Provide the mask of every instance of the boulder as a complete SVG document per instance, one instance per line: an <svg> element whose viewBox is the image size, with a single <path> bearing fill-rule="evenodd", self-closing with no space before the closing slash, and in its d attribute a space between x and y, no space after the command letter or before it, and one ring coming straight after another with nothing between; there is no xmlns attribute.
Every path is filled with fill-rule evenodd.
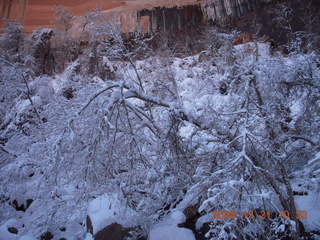
<svg viewBox="0 0 320 240"><path fill-rule="evenodd" d="M64 97L69 100L73 98L74 98L74 92L76 90L70 87L65 89L64 89L62 94L63 94Z"/></svg>
<svg viewBox="0 0 320 240"><path fill-rule="evenodd" d="M130 236L129 232L130 230L131 229L125 228L121 225L116 223L112 223L98 232L98 233L94 235L94 240L123 240L128 236Z"/></svg>
<svg viewBox="0 0 320 240"><path fill-rule="evenodd" d="M12 207L16 209L16 211L22 211L24 212L29 208L33 201L32 199L27 199L24 205L24 203L21 204L15 199L9 203Z"/></svg>
<svg viewBox="0 0 320 240"><path fill-rule="evenodd" d="M48 232L43 233L40 237L41 240L49 240L53 239L54 235L53 237L52 233L47 231Z"/></svg>
<svg viewBox="0 0 320 240"><path fill-rule="evenodd" d="M9 232L14 234L18 234L18 229L14 227L9 227L8 230Z"/></svg>

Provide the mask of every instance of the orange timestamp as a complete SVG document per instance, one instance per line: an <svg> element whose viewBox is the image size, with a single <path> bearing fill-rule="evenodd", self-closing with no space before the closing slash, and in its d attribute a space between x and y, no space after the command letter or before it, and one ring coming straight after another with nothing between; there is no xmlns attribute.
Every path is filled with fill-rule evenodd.
<svg viewBox="0 0 320 240"><path fill-rule="evenodd" d="M215 210L211 212L212 216L211 219L220 220L230 220L242 218L249 219L258 219L265 220L272 219L276 217L279 217L284 219L288 219L293 217L288 210L284 210L276 212L268 210L245 210L241 211L227 210ZM296 213L296 218L299 219L304 219L308 218L308 212L303 210L299 211L299 209Z"/></svg>

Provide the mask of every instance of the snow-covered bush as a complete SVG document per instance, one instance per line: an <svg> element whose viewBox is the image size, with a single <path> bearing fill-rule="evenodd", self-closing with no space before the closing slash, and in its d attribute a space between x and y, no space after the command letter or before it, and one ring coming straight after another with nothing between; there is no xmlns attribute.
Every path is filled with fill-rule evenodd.
<svg viewBox="0 0 320 240"><path fill-rule="evenodd" d="M302 186L318 194L319 110L319 56L315 53L304 54L296 52L286 57L270 55L267 44L255 42L232 46L234 34L213 33L212 46L207 50L209 59L199 62L199 56L190 56L182 59L171 56L155 56L140 60L135 59L138 51L131 51L125 44L118 31L110 26L96 23L90 27L97 35L91 41L87 50L91 55L81 57L67 66L63 73L52 76L42 75L49 63L39 66L41 76L35 78L26 61L14 64L5 56L1 56L0 69L1 98L0 157L4 153L6 157L0 164L0 202L1 226L6 226L7 220L12 218L19 219L26 227L19 229L19 235L32 234L37 237L46 232L50 232L57 236L66 236L58 229L75 229L73 237L84 237L84 224L87 212L94 219L99 218L99 210L103 209L109 215L114 212L130 209L131 221L140 226L139 234L151 232L152 238L158 239L161 228L156 228L153 223L165 223L176 210L180 213L192 205L203 218L216 210L269 210L273 215L280 209L289 211L292 219L271 218L266 221L243 218L232 221L223 219L211 221L206 239L244 239L297 237L301 224L296 218L297 202L296 192L299 178L315 181ZM46 29L33 33L34 59L39 62L49 55L42 56L42 50L49 51L53 30ZM166 224L165 231L169 230L193 239L191 233ZM104 221L99 229L111 219L123 223L119 219L102 217ZM111 32L116 39L101 39ZM109 208L96 206L100 202L108 203ZM304 166L307 172L298 172ZM24 212L15 210L23 208Z"/></svg>
<svg viewBox="0 0 320 240"><path fill-rule="evenodd" d="M33 32L31 37L32 39L31 48L30 46L31 56L33 57L35 64L35 69L34 71L37 76L44 74L52 74L54 71L54 64L55 64L51 50L51 43L50 41L53 36L54 33L52 29L45 28L43 29L38 29Z"/></svg>
<svg viewBox="0 0 320 240"><path fill-rule="evenodd" d="M0 40L0 44L1 54L3 54L7 56L10 56L12 60L19 61L19 52L22 52L24 43L24 39L23 28L18 22L10 22L6 20L4 20L5 26L4 30L4 34L2 34Z"/></svg>

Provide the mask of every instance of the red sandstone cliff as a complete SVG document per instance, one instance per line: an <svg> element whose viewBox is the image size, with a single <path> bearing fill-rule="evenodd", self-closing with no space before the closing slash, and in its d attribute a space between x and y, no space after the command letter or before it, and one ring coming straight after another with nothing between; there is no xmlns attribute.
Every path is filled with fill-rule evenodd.
<svg viewBox="0 0 320 240"><path fill-rule="evenodd" d="M163 22L172 22L175 20L180 21L180 17L175 16L174 11L157 19L152 19L153 16L139 15L142 10L149 10L157 8L178 8L193 5L200 6L204 16L212 20L227 19L231 16L234 17L239 17L258 8L264 3L269 3L277 0L186 0L0 0L0 19L7 18L11 20L16 19L23 23L26 32L30 32L38 27L52 27L52 23L54 19L54 15L55 7L59 6L63 6L69 9L77 18L76 23L81 23L81 16L91 11L98 8L108 15L117 17L115 18L121 22L121 29L125 32L131 32L137 30L137 25L144 32L155 29L154 24L159 26L159 20L163 20ZM75 24L75 31L79 25Z"/></svg>
<svg viewBox="0 0 320 240"><path fill-rule="evenodd" d="M147 9L162 6L170 7L188 5L197 3L200 0L129 0L125 1L117 0L0 0L0 15L1 19L6 18L12 20L16 19L23 23L26 32L30 32L38 27L50 27L54 18L54 10L56 6L62 6L66 7L77 16L81 16L90 11L98 8L107 13L109 12L118 14L121 13L124 22L124 25L128 25L127 28L131 30L130 23L130 12L135 12L141 9Z"/></svg>
<svg viewBox="0 0 320 240"><path fill-rule="evenodd" d="M1 19L4 17L12 20L16 19L20 21L24 24L26 32L30 32L36 28L46 26L51 26L52 22L54 18L54 11L56 6L62 6L66 7L77 16L80 16L93 9L98 8L105 10L114 8L119 7L125 4L124 2L115 0L96 0L92 1L84 0L1 0L0 3L1 15Z"/></svg>

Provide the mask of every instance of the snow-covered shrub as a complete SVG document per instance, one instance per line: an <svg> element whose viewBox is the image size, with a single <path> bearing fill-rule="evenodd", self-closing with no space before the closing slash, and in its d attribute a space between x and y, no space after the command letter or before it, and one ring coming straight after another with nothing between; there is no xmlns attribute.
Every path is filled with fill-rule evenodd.
<svg viewBox="0 0 320 240"><path fill-rule="evenodd" d="M307 175L315 182L306 186L317 193L318 167L316 154L319 150L319 57L316 53L308 54L294 53L285 58L259 52L264 43L250 43L246 45L232 46L233 35L215 33L208 60L198 62L198 56L191 56L183 59L170 56L155 56L141 60L134 60L138 51L131 51L119 37L119 32L114 32L116 38L114 43L109 39L92 39L88 52L93 54L72 62L63 73L51 77L42 75L35 79L26 65L11 62L5 56L0 66L1 103L0 152L12 156L1 163L0 182L0 201L5 201L0 207L1 225L11 218L18 218L26 225L18 234L32 234L37 237L47 232L64 237L59 228L75 229L74 237L84 237L84 223L88 207L107 197L110 211L104 205L103 210L110 214L127 208L136 214L133 218L141 227L140 232L146 234L154 223L163 223L175 211L182 211L191 206L198 209L198 215L207 216L214 210L269 210L273 212L282 209L289 211L293 221L276 218L263 221L242 218L235 221L218 220L210 222L207 239L225 238L264 239L287 237L295 238L299 225L294 216L298 202L295 196L297 176L296 171L306 166L310 171L299 176ZM52 30L43 30L33 34L35 51L42 55L41 49L48 50ZM91 26L99 38L113 30L109 25L98 24ZM34 200L24 212L17 212L12 206L14 201L25 206L28 199ZM181 231L166 225L165 229L183 234L191 231ZM117 208L119 201L109 196L120 196L122 206ZM99 208L94 208L93 218L98 217ZM34 54L36 62L43 57ZM156 232L159 238L159 228Z"/></svg>
<svg viewBox="0 0 320 240"><path fill-rule="evenodd" d="M23 51L24 40L23 27L17 22L10 22L6 20L4 20L5 25L4 32L1 36L0 40L0 44L1 54L4 54L12 59L16 61L19 61L19 52Z"/></svg>
<svg viewBox="0 0 320 240"><path fill-rule="evenodd" d="M54 34L52 29L44 28L42 29L38 29L33 32L31 38L32 38L31 55L33 58L35 62L35 71L36 75L48 74L52 74L54 71L54 64L55 64L53 56L51 50L51 45L50 41Z"/></svg>

